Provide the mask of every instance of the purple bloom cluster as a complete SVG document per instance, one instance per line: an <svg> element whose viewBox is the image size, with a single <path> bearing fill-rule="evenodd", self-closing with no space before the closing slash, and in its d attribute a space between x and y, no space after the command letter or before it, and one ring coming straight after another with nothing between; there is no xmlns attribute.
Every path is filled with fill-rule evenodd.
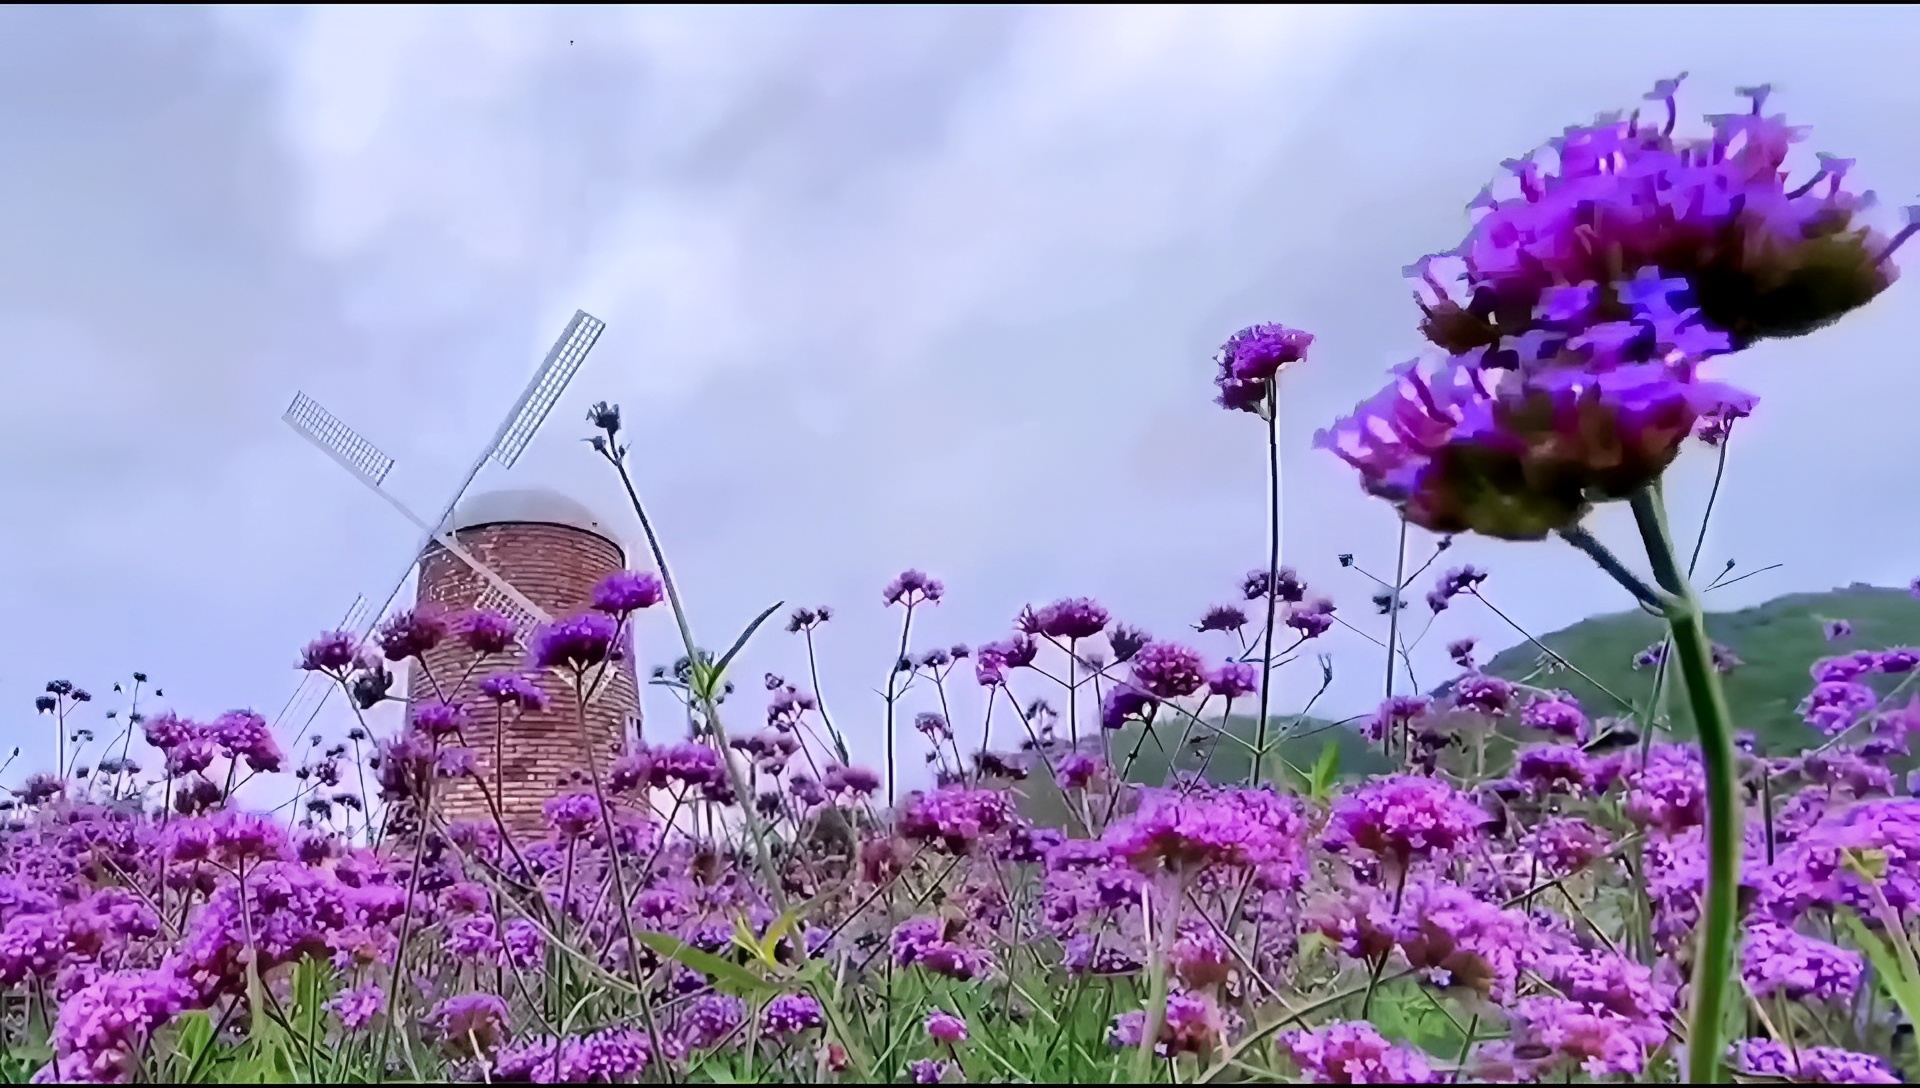
<svg viewBox="0 0 1920 1088"><path fill-rule="evenodd" d="M1293 1030L1282 1035L1282 1043L1307 1082L1319 1084L1417 1084L1436 1083L1440 1080L1419 1050L1389 1042L1368 1022L1334 1021L1310 1030Z"/></svg>
<svg viewBox="0 0 1920 1088"><path fill-rule="evenodd" d="M1402 864L1430 855L1448 853L1472 842L1489 819L1484 810L1446 783L1430 778L1407 775L1374 778L1336 800L1322 844L1333 853L1363 852Z"/></svg>

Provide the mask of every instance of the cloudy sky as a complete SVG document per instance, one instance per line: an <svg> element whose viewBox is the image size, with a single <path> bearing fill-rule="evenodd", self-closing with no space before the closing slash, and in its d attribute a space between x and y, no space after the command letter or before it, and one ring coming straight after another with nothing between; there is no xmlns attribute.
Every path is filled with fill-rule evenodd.
<svg viewBox="0 0 1920 1088"><path fill-rule="evenodd" d="M1920 25L1913 11L1761 8L1717 9L815 9L0 9L0 572L0 701L29 760L52 744L29 704L47 678L65 676L102 693L129 670L146 669L189 714L286 700L298 646L362 594L383 598L417 534L278 421L293 392L304 388L398 458L392 489L420 508L437 508L575 307L608 321L599 347L521 465L478 486L550 484L617 513L615 486L579 441L590 400L624 404L640 476L707 642L720 644L774 599L840 606L827 646L827 694L855 735L871 740L892 629L878 590L903 565L930 569L950 587L926 628L941 641L997 638L1022 602L1089 593L1151 630L1175 632L1264 561L1260 425L1210 406L1210 353L1227 332L1260 319L1313 329L1316 355L1285 388L1286 557L1370 629L1369 586L1333 556L1391 567L1395 520L1309 439L1417 347L1402 264L1459 239L1466 201L1505 159L1685 68L1691 113L1730 109L1733 85L1773 80L1781 106L1895 205L1920 187L1920 85L1903 78ZM1728 605L1859 580L1899 585L1920 571L1919 521L1902 494L1920 454L1911 353L1920 328L1911 282L1836 328L1739 358L1738 379L1763 395L1763 412L1740 436L1705 563L1786 564L1716 597ZM1619 592L1565 547L1465 545L1457 553L1494 569L1490 595L1542 631L1621 604ZM1379 655L1341 631L1334 708L1350 713L1378 698ZM1695 521L1709 465L1697 454L1678 470L1677 518ZM792 640L774 631L756 646L747 675L799 668ZM1430 646L1462 633L1512 639L1464 608L1445 615ZM649 657L674 652L664 615L641 638Z"/></svg>

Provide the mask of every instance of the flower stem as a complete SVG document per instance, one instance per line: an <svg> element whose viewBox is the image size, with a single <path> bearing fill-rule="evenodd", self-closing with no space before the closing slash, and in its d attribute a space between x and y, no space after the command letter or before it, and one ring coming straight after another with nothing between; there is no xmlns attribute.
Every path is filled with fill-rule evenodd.
<svg viewBox="0 0 1920 1088"><path fill-rule="evenodd" d="M1270 383L1266 415L1267 460L1269 492L1269 548L1266 584L1266 608L1262 643L1262 665L1258 717L1255 733L1255 749L1250 763L1249 785L1257 785L1266 756L1271 692L1273 685L1273 644L1277 605L1277 585L1281 540L1281 490L1279 448L1277 438L1279 405L1276 379Z"/></svg>
<svg viewBox="0 0 1920 1088"><path fill-rule="evenodd" d="M1699 1084L1716 1081L1721 1057L1721 1032L1737 946L1737 899L1742 843L1740 824L1742 817L1730 716L1703 621L1702 610L1675 552L1657 483L1630 501L1657 583L1671 599L1665 610L1676 656L1694 718L1707 781L1709 855L1705 909L1694 965L1689 1053L1689 1079Z"/></svg>

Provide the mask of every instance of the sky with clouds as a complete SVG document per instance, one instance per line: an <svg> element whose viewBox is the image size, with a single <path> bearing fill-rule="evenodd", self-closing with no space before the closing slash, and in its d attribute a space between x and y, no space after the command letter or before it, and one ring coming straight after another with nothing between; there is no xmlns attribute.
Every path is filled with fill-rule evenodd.
<svg viewBox="0 0 1920 1088"><path fill-rule="evenodd" d="M306 390L398 459L388 484L416 508L436 510L575 307L609 323L597 349L521 464L476 486L552 485L618 514L618 486L579 441L591 400L624 405L639 477L705 641L721 645L772 600L837 605L825 644L826 696L860 746L878 743L878 686L896 635L879 588L904 565L944 578L949 597L923 625L935 641L999 638L1022 603L1087 593L1155 632L1178 632L1265 560L1261 426L1210 405L1211 351L1239 325L1278 319L1316 332L1315 356L1284 387L1285 558L1371 631L1370 586L1333 557L1390 569L1396 520L1310 437L1418 347L1402 264L1459 240L1466 202L1506 158L1685 69L1684 111L1732 109L1734 85L1773 80L1777 103L1894 206L1920 187L1920 84L1899 78L1920 35L1920 15L1901 9L1722 8L834 9L128 9L22 7L0 9L0 555L0 702L27 762L45 763L53 737L29 706L46 679L62 675L102 693L133 668L149 672L183 713L284 703L299 646L362 594L383 598L418 534L278 421L295 390ZM1704 564L1786 565L1716 596L1726 606L1859 580L1900 585L1920 571L1916 514L1897 497L1920 455L1910 352L1920 333L1913 283L1900 283L1867 310L1813 337L1750 351L1732 365L1764 406L1739 436ZM1623 604L1619 591L1565 546L1462 543L1455 554L1493 569L1489 595L1541 631ZM1382 663L1358 634L1336 631L1333 709L1352 714L1377 699ZM1445 637L1512 638L1463 608L1443 616L1416 664L1437 680ZM1695 522L1712 465L1696 452L1675 471L1676 518ZM770 629L744 672L804 670L793 639ZM640 634L649 661L678 652L663 615ZM1598 529L1627 544L1614 510Z"/></svg>

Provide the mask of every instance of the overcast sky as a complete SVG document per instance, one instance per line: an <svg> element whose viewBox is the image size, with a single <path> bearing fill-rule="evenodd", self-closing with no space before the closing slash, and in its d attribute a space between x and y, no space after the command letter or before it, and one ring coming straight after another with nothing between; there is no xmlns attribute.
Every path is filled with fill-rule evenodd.
<svg viewBox="0 0 1920 1088"><path fill-rule="evenodd" d="M1314 356L1285 385L1286 558L1370 630L1369 586L1334 555L1390 569L1395 517L1309 439L1419 347L1401 265L1459 240L1466 201L1510 157L1686 68L1686 115L1733 109L1733 85L1772 80L1778 105L1895 206L1920 187L1920 84L1905 78L1920 31L1912 10L1751 8L821 10L0 8L0 616L0 703L31 760L53 743L30 700L55 675L105 693L128 670L146 669L187 714L285 701L298 648L361 594L384 597L417 533L278 421L295 390L307 390L399 460L390 485L416 507L436 510L575 307L604 318L608 332L526 458L477 486L556 485L613 514L618 491L579 439L589 401L623 403L639 473L706 642L723 646L758 608L780 598L841 608L827 638L827 697L856 737L872 739L894 622L878 591L904 565L937 573L950 593L924 627L938 641L998 638L1021 603L1087 593L1155 632L1177 633L1264 561L1261 427L1210 405L1211 351L1239 325L1277 319L1315 332ZM1742 355L1728 372L1764 400L1737 445L1705 561L1786 566L1714 597L1726 606L1859 580L1900 585L1920 571L1920 515L1910 501L1920 309L1906 281L1832 330ZM1623 604L1620 592L1562 544L1457 548L1494 571L1488 594L1541 631ZM1379 654L1342 631L1333 709L1352 713L1378 700ZM1429 683L1446 637L1512 638L1464 607L1445 614L1421 661ZM1697 451L1676 472L1677 519L1694 523L1710 463ZM790 637L770 629L741 676L801 668ZM663 614L640 635L649 662L678 652Z"/></svg>

